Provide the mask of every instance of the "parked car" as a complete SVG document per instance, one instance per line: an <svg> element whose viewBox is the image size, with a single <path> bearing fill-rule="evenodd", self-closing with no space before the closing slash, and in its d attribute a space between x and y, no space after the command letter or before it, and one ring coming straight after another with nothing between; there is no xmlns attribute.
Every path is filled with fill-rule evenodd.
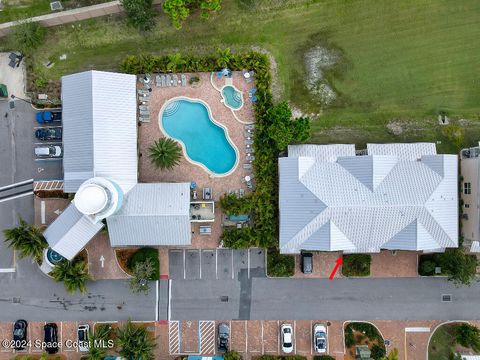
<svg viewBox="0 0 480 360"><path fill-rule="evenodd" d="M281 327L282 348L283 353L291 353L293 350L293 329L291 325L289 324L282 324Z"/></svg>
<svg viewBox="0 0 480 360"><path fill-rule="evenodd" d="M61 127L58 127L54 128L41 128L36 130L35 133L35 137L40 140L61 140L62 138L62 129Z"/></svg>
<svg viewBox="0 0 480 360"><path fill-rule="evenodd" d="M56 324L54 323L47 323L44 327L44 335L45 351L49 354L54 354L58 352L58 329Z"/></svg>
<svg viewBox="0 0 480 360"><path fill-rule="evenodd" d="M54 122L60 122L62 118L62 112L58 110L54 111L41 111L36 113L36 121L41 124L49 123Z"/></svg>
<svg viewBox="0 0 480 360"><path fill-rule="evenodd" d="M219 352L227 352L229 349L229 334L230 330L228 325L225 323L220 323L218 326L218 330L217 347Z"/></svg>
<svg viewBox="0 0 480 360"><path fill-rule="evenodd" d="M302 252L301 255L301 269L303 273L307 274L311 274L313 271L313 254L308 252Z"/></svg>
<svg viewBox="0 0 480 360"><path fill-rule="evenodd" d="M89 350L89 325L87 324L83 324L78 326L77 332L78 342L78 350L81 352L88 352Z"/></svg>
<svg viewBox="0 0 480 360"><path fill-rule="evenodd" d="M35 148L35 155L39 157L60 157L62 154L62 149L60 146L54 145L56 146L50 145L48 146L40 146Z"/></svg>
<svg viewBox="0 0 480 360"><path fill-rule="evenodd" d="M314 347L314 351L318 353L325 353L327 349L327 339L326 330L325 326L324 326L320 324L315 324L314 327L313 331L314 337L313 336Z"/></svg>
<svg viewBox="0 0 480 360"><path fill-rule="evenodd" d="M18 320L14 323L13 334L13 339L15 343L14 346L15 350L21 350L25 349L25 347L27 339L27 331L28 325L27 321L23 320Z"/></svg>

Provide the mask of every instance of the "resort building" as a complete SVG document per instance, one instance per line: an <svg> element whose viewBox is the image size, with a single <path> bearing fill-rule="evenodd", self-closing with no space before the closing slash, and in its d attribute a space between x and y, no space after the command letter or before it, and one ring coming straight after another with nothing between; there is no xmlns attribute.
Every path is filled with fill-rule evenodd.
<svg viewBox="0 0 480 360"><path fill-rule="evenodd" d="M288 147L288 157L279 158L280 252L285 253L299 253L303 250L338 251L353 253L374 253L382 250L443 251L446 247L458 247L458 224L457 155L438 155L434 143L413 143L409 144L367 144L366 154L356 155L355 145L293 145Z"/></svg>
<svg viewBox="0 0 480 360"><path fill-rule="evenodd" d="M460 164L461 182L460 186L461 198L463 200L461 222L461 233L464 238L464 244L470 247L471 252L480 252L480 212L479 214L480 205L480 143L479 146L465 149L460 152Z"/></svg>
<svg viewBox="0 0 480 360"><path fill-rule="evenodd" d="M190 206L190 183L159 183L139 184L137 177L138 168L137 139L137 108L136 77L132 75L94 71L90 71L62 77L64 168L64 192L75 193L74 199L64 212L45 230L44 235L53 251L68 259L72 259L107 223L111 246L138 246L189 245L191 241Z"/></svg>

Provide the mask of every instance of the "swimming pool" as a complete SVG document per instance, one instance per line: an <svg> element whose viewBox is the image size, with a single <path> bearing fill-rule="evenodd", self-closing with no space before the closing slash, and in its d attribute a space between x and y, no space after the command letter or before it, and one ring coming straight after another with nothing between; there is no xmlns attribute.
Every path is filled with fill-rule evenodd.
<svg viewBox="0 0 480 360"><path fill-rule="evenodd" d="M230 85L225 85L222 89L221 93L226 105L227 106L235 110L236 110L242 107L243 103L242 95L240 91L237 90L234 86Z"/></svg>
<svg viewBox="0 0 480 360"><path fill-rule="evenodd" d="M237 163L237 154L236 150L229 139L225 129L216 123L214 121L206 104L199 100L195 100L184 98L178 98L170 100L164 107L159 119L161 128L166 135L179 141L183 144L184 153L188 159L195 163L199 164L215 175L219 176L226 175L233 170Z"/></svg>

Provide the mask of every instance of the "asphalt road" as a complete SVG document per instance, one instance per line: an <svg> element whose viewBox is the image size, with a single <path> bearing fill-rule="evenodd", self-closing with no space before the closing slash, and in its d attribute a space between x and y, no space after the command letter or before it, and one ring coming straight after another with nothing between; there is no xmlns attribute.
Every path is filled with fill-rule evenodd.
<svg viewBox="0 0 480 360"><path fill-rule="evenodd" d="M456 288L453 284L441 278L351 279L288 279L253 278L234 280L172 280L171 309L171 320L216 320L239 319L278 320L298 320L319 318L333 320L409 320L424 320L428 319L447 320L467 320L480 319L480 309L477 304L480 297L480 283L476 283L469 287ZM452 294L452 302L441 302L441 294Z"/></svg>
<svg viewBox="0 0 480 360"><path fill-rule="evenodd" d="M99 321L120 320L155 320L156 313L155 309L156 293L154 286L148 295L133 295L129 289L126 281L119 280L97 281L88 283L86 294L82 295L78 293L72 295L67 293L64 289L63 283L58 283L44 275L38 268L37 264L32 264L29 259L19 261L16 273L0 274L0 321L13 321L22 318L32 321L95 320Z"/></svg>

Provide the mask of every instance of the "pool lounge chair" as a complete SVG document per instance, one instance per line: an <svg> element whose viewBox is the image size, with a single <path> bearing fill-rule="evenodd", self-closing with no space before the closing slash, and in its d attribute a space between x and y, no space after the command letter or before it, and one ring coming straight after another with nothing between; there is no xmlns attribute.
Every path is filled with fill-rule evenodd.
<svg viewBox="0 0 480 360"><path fill-rule="evenodd" d="M157 87L161 87L162 86L161 82L161 78L160 75L156 75L155 80L155 81Z"/></svg>
<svg viewBox="0 0 480 360"><path fill-rule="evenodd" d="M148 111L149 111L149 107L146 105L139 105L139 110Z"/></svg>
<svg viewBox="0 0 480 360"><path fill-rule="evenodd" d="M250 99L252 103L256 103L257 101L257 97L256 96L252 96Z"/></svg>
<svg viewBox="0 0 480 360"><path fill-rule="evenodd" d="M167 87L170 87L172 85L171 81L172 83L171 75L169 74L167 75L166 76L166 83Z"/></svg>
<svg viewBox="0 0 480 360"><path fill-rule="evenodd" d="M203 199L206 200L211 200L213 197L211 188L203 188Z"/></svg>
<svg viewBox="0 0 480 360"><path fill-rule="evenodd" d="M245 190L243 189L239 189L239 197L242 198L243 198L245 194Z"/></svg>
<svg viewBox="0 0 480 360"><path fill-rule="evenodd" d="M255 156L246 156L246 160L251 161L255 160Z"/></svg>
<svg viewBox="0 0 480 360"><path fill-rule="evenodd" d="M184 88L187 84L187 79L185 74L181 74L181 84Z"/></svg>
<svg viewBox="0 0 480 360"><path fill-rule="evenodd" d="M252 145L253 144L253 140L249 139L246 139L245 142L246 145Z"/></svg>
<svg viewBox="0 0 480 360"><path fill-rule="evenodd" d="M248 138L251 137L249 138L253 137L253 132L244 131L246 132L244 132L244 137Z"/></svg>
<svg viewBox="0 0 480 360"><path fill-rule="evenodd" d="M178 86L178 78L177 74L174 74L172 77L173 81L173 85L174 87Z"/></svg>
<svg viewBox="0 0 480 360"><path fill-rule="evenodd" d="M211 226L200 226L199 231L200 229L200 234L203 235L211 235L212 231Z"/></svg>
<svg viewBox="0 0 480 360"><path fill-rule="evenodd" d="M245 124L245 126L244 126L246 130L254 130L255 126L254 124Z"/></svg>
<svg viewBox="0 0 480 360"><path fill-rule="evenodd" d="M254 153L255 151L253 147L249 147L251 148L245 148L245 152L248 154L249 153Z"/></svg>
<svg viewBox="0 0 480 360"><path fill-rule="evenodd" d="M252 169L252 164L250 163L245 163L247 164L243 164L243 168L246 169Z"/></svg>
<svg viewBox="0 0 480 360"><path fill-rule="evenodd" d="M139 118L141 122L150 122L150 117L148 116L140 116Z"/></svg>
<svg viewBox="0 0 480 360"><path fill-rule="evenodd" d="M166 77L165 75L161 75L160 77L161 83L161 87L166 87Z"/></svg>

